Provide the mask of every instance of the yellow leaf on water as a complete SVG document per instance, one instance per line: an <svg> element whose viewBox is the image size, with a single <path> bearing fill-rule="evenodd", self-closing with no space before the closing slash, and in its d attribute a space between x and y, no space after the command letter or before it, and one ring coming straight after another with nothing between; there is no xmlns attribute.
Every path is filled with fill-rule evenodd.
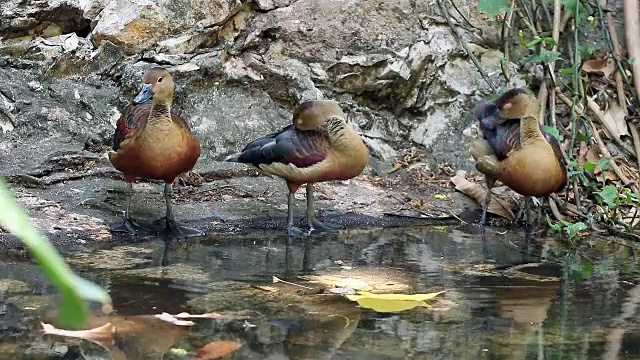
<svg viewBox="0 0 640 360"><path fill-rule="evenodd" d="M431 307L426 302L422 301L400 300L379 299L375 298L368 298L364 297L357 300L358 304L362 307L374 310L378 312L398 312L412 309L416 307Z"/></svg>
<svg viewBox="0 0 640 360"><path fill-rule="evenodd" d="M380 312L398 312L411 309L417 307L425 307L430 308L431 306L424 301L434 298L446 291L440 291L442 292L423 294L414 294L410 295L404 294L377 294L366 292L361 292L358 294L351 294L345 295L349 300L358 302L360 306Z"/></svg>

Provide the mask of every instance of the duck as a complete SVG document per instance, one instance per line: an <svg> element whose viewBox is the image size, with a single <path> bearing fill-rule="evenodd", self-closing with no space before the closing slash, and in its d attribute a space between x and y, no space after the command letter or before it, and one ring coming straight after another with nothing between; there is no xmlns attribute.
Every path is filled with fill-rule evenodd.
<svg viewBox="0 0 640 360"><path fill-rule="evenodd" d="M471 147L471 154L475 161L475 168L485 176L487 191L483 205L483 212L480 222L484 231L487 210L491 197L491 191L498 180L516 192L525 197L524 208L528 206L528 201L531 196L544 197L554 193L563 191L566 186L568 177L566 165L560 144L553 135L545 131L538 121L539 105L536 98L522 88L514 88L507 91L492 103L482 99L475 107L474 114L481 136L473 141Z"/></svg>
<svg viewBox="0 0 640 360"><path fill-rule="evenodd" d="M339 225L321 222L315 217L313 189L314 183L336 180L349 180L361 174L369 162L369 150L356 130L346 123L346 117L338 103L332 100L309 100L303 102L294 109L292 123L276 132L265 135L248 143L241 152L228 157L227 161L252 165L267 174L282 178L286 183L288 190L287 232L289 236L309 235L315 231L333 231L341 229ZM308 225L307 232L294 226L293 210L295 202L294 195L299 188L306 183L306 217Z"/></svg>
<svg viewBox="0 0 640 360"><path fill-rule="evenodd" d="M171 75L164 67L154 67L144 72L142 89L132 102L123 111L117 122L113 138L113 151L109 152L108 157L114 168L122 172L128 187L126 206L122 224L111 226L111 231L135 234L146 229L131 219L130 214L131 199L133 194L133 182L138 178L154 179L164 181L164 196L166 204L166 216L160 220L164 223L161 230L175 236L186 237L205 235L199 230L190 228L176 222L171 201L172 195L172 184L178 176L193 169L201 153L200 143L194 135L186 121L172 110L173 99L175 91L175 84Z"/></svg>

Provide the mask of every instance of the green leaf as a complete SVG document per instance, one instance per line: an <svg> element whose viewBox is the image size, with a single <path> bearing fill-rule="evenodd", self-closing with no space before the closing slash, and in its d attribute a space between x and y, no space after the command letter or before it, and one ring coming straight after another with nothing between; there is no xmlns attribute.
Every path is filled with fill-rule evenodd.
<svg viewBox="0 0 640 360"><path fill-rule="evenodd" d="M551 220L549 216L547 215L546 214L546 219L548 224L554 231L558 231L559 233L562 229L562 227L561 223L558 222L554 224Z"/></svg>
<svg viewBox="0 0 640 360"><path fill-rule="evenodd" d="M563 139L559 132L559 131L556 127L544 125L544 131L550 134L555 138L560 141L564 140Z"/></svg>
<svg viewBox="0 0 640 360"><path fill-rule="evenodd" d="M564 10L570 13L575 13L576 7L577 5L578 7L578 14L582 13L583 7L579 0L561 0L561 2L564 6Z"/></svg>
<svg viewBox="0 0 640 360"><path fill-rule="evenodd" d="M588 161L586 161L583 166L583 167L587 172L592 174L594 173L596 168L596 164L592 162Z"/></svg>
<svg viewBox="0 0 640 360"><path fill-rule="evenodd" d="M563 75L569 75L573 74L574 69L572 68L574 67L569 67L571 68L565 68L560 70L560 74Z"/></svg>
<svg viewBox="0 0 640 360"><path fill-rule="evenodd" d="M533 38L535 39L525 45L525 47L530 48L532 48L537 44L543 41L543 39L538 36L537 36Z"/></svg>
<svg viewBox="0 0 640 360"><path fill-rule="evenodd" d="M587 142L589 141L589 137L583 133L582 132L578 132L576 135L576 138L580 141Z"/></svg>
<svg viewBox="0 0 640 360"><path fill-rule="evenodd" d="M602 157L604 158L599 159L597 164L601 169L603 171L607 171L605 170L609 169L610 165L609 165L612 159L613 158Z"/></svg>
<svg viewBox="0 0 640 360"><path fill-rule="evenodd" d="M601 48L600 46L589 44L583 44L585 45L580 45L578 46L578 50L583 57L586 57L590 55L595 51Z"/></svg>
<svg viewBox="0 0 640 360"><path fill-rule="evenodd" d="M618 192L615 186L610 185L606 185L602 190L603 191L598 192L598 194L603 200L607 205L608 209L613 209L617 206Z"/></svg>
<svg viewBox="0 0 640 360"><path fill-rule="evenodd" d="M550 63L555 61L561 58L561 53L559 52L553 51L541 50L539 54L534 55L528 59L528 61L535 62Z"/></svg>
<svg viewBox="0 0 640 360"><path fill-rule="evenodd" d="M0 226L17 236L25 243L49 280L53 282L61 294L61 305L59 315L59 321L62 326L74 327L83 326L88 318L88 310L85 300L100 302L105 305L111 305L111 300L107 292L99 286L76 275L70 268L52 245L36 228L31 225L27 216L17 203L0 177Z"/></svg>
<svg viewBox="0 0 640 360"><path fill-rule="evenodd" d="M478 4L478 12L482 12L486 13L490 15L495 15L504 11L508 10L510 5L510 0L480 0Z"/></svg>
<svg viewBox="0 0 640 360"><path fill-rule="evenodd" d="M571 239L577 234L581 231L586 229L588 227L582 222L578 222L576 223L572 223L566 226L564 229L567 233L569 237L569 239Z"/></svg>

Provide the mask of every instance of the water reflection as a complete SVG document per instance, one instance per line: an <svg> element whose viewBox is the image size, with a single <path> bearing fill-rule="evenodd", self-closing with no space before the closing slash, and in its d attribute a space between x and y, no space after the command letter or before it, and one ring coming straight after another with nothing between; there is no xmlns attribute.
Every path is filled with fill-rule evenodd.
<svg viewBox="0 0 640 360"><path fill-rule="evenodd" d="M232 357L242 359L544 359L637 358L640 351L634 342L640 333L635 318L640 292L634 285L621 286L621 275L633 268L620 252L579 260L569 253L558 258L559 266L517 267L521 264L541 262L541 238L523 238L520 233L489 234L484 246L480 236L467 228L437 227L414 227L410 228L357 229L306 239L287 239L278 231L264 231L238 235L210 234L207 238L173 242L158 241L107 247L68 256L70 263L84 275L103 284L112 293L116 314L92 319L93 327L110 322L120 327L114 342L104 349L83 341L40 336L38 321L51 321L51 314L32 297L46 297L52 290L42 278L23 274L36 271L32 264L0 263L5 278L14 279L13 285L0 292L2 337L0 358L52 358L79 359L91 354L92 358L160 359L184 358L175 348L188 352L219 338L237 341L243 345ZM350 278L367 282L375 289L399 289L404 292L429 292L447 290L443 298L450 306L432 309L419 308L396 314L383 314L358 308L355 303L324 295L300 295L294 286L272 283L273 276L319 288L325 279ZM177 327L148 316L164 312L175 314L184 311L192 313L219 312L249 316L248 322L239 318L198 320L193 327ZM21 320L22 327L16 328L16 318Z"/></svg>

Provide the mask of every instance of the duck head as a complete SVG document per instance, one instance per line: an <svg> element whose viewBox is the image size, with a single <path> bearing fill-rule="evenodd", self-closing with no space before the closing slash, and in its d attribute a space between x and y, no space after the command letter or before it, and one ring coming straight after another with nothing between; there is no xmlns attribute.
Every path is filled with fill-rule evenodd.
<svg viewBox="0 0 640 360"><path fill-rule="evenodd" d="M301 103L295 110L293 116L293 122L296 127L301 130L308 130L315 129L329 119L333 117L345 119L345 115L337 103L331 100L311 100Z"/></svg>
<svg viewBox="0 0 640 360"><path fill-rule="evenodd" d="M166 69L159 67L155 67L146 71L143 77L143 88L133 101L134 105L143 103L151 99L155 102L161 102L171 104L175 89L175 85L171 75Z"/></svg>
<svg viewBox="0 0 640 360"><path fill-rule="evenodd" d="M538 105L537 100L521 88L516 88L508 91L495 101L495 106L498 108L500 116L505 119L514 119L521 118L528 115L537 117Z"/></svg>

